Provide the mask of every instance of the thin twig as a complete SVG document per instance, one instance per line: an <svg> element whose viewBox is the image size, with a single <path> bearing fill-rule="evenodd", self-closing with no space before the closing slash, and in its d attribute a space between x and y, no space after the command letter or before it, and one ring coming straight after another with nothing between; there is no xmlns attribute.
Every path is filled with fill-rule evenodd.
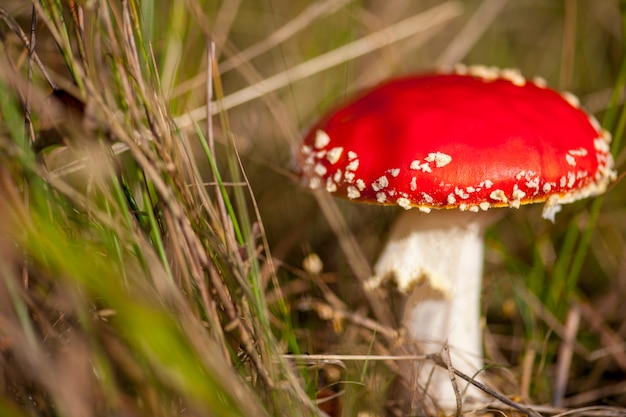
<svg viewBox="0 0 626 417"><path fill-rule="evenodd" d="M462 405L462 400L461 395L456 377L452 363L449 349L449 345L446 343L443 347L443 359L445 363L449 376L452 387L454 392L456 403L456 417L461 417Z"/></svg>
<svg viewBox="0 0 626 417"><path fill-rule="evenodd" d="M314 361L321 362L344 361L421 361L430 359L428 355L350 355L328 354L285 354L280 357L291 360Z"/></svg>
<svg viewBox="0 0 626 417"><path fill-rule="evenodd" d="M381 324L365 316L344 309L340 309L323 302L315 300L304 300L299 303L299 308L306 309L314 309L318 314L324 318L329 318L329 314L333 320L344 319L344 318L357 325L384 336L391 342L396 342L399 336L399 332L392 328Z"/></svg>
<svg viewBox="0 0 626 417"><path fill-rule="evenodd" d="M521 412L526 414L530 417L543 417L532 409L515 402L475 379L454 368L453 370L456 375L499 401ZM432 362L441 367L446 368L448 367L444 360L442 359L441 355L437 353L438 354L430 354L426 355Z"/></svg>

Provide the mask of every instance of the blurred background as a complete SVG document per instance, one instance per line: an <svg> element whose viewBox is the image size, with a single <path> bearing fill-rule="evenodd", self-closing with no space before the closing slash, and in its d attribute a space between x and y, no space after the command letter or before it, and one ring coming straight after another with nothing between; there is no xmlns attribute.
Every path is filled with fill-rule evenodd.
<svg viewBox="0 0 626 417"><path fill-rule="evenodd" d="M361 321L372 316L358 276L366 275L385 241L386 232L401 209L354 204L340 200L319 201L298 180L292 153L309 126L325 113L360 90L394 76L424 72L458 63L519 69L528 79L540 75L555 89L573 92L614 136L614 153L619 177L602 200L582 201L564 207L553 224L541 218L542 207L511 208L487 233L483 305L488 359L497 365L498 386L505 394L537 404L554 404L556 374L566 372L567 386L557 405L574 408L593 405L626 406L626 198L622 176L626 154L620 144L626 120L622 102L626 70L624 66L624 8L618 0L495 0L431 1L427 0L361 1L230 0L137 2L143 32L154 55L160 89L172 118L182 131L193 137L196 128L216 141L215 157L219 168L227 172L229 149L234 143L250 192L246 197L247 209L258 214L256 233L268 239L263 257L275 260L277 284L268 284L264 292L273 318L272 327L282 353L385 353L386 345L378 342L376 332ZM341 392L345 416L365 410L383 410L384 396L396 370L388 364L347 363L325 376L334 392ZM59 86L73 86L68 68L44 22L39 22L36 50ZM26 2L5 0L3 7L28 33L32 9ZM574 335L574 357L565 370L559 367L559 351L567 335ZM211 174L199 141L190 140L202 174ZM208 91L207 82L213 76L222 80ZM9 32L4 48L17 47ZM86 27L97 28L99 22L87 19ZM48 156L51 169L55 168L54 154ZM50 87L36 77L42 91ZM235 179L224 173L225 184ZM339 312L356 314L350 320Z"/></svg>

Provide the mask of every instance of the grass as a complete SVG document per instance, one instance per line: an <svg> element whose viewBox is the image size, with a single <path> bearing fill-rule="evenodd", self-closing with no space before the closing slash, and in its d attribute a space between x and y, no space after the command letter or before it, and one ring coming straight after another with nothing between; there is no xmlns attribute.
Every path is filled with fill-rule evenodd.
<svg viewBox="0 0 626 417"><path fill-rule="evenodd" d="M506 0L401 2L249 0L235 1L82 2L42 0L33 4L9 1L0 12L0 197L0 416L172 415L259 416L320 415L319 408L337 406L339 401L319 402L324 395L341 399L344 415L402 415L402 407L391 401L403 360L391 360L398 334L381 300L367 298L359 281L367 277L397 211L316 197L301 187L291 169L291 152L303 130L323 112L352 93L389 76L457 62L520 68L527 76L542 75L552 86L575 92L613 135L613 153L621 174L625 158L622 144L626 115L621 99L626 77L624 66L624 11L618 2ZM483 306L493 389L545 414L624 415L626 362L625 289L626 220L623 182L618 180L604 198L574 204L560 212L554 225L541 220L540 208L513 210L489 231ZM50 102L52 86L68 90L85 103L77 114ZM329 354L323 362L286 355ZM34 153L32 143L56 145ZM515 411L499 403L499 412L515 415ZM351 355L381 355L380 361Z"/></svg>

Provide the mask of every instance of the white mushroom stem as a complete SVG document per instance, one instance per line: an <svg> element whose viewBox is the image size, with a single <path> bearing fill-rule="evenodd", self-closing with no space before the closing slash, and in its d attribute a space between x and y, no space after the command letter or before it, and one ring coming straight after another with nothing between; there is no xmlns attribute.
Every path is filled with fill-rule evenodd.
<svg viewBox="0 0 626 417"><path fill-rule="evenodd" d="M483 368L482 334L480 322L480 302L483 255L483 230L496 216L490 212L473 213L448 210L433 210L430 214L421 213L417 210L410 210L400 216L393 228L387 244L375 266L374 286L390 279L395 281L399 289L409 296L406 304L403 323L409 335L417 344L421 353L440 353L447 342L452 366L471 377ZM421 368L417 381L421 384L420 391L427 385L427 393L444 410L455 410L456 399L447 370L427 365ZM477 390L471 389L465 392L466 382L457 378L460 390L468 396L481 396Z"/></svg>

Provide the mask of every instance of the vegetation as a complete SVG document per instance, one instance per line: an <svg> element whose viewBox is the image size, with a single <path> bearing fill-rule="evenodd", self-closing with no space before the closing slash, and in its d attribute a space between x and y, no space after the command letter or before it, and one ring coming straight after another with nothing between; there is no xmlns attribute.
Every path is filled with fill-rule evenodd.
<svg viewBox="0 0 626 417"><path fill-rule="evenodd" d="M427 359L399 357L397 324L376 307L388 301L369 298L362 288L397 210L358 205L313 194L299 185L290 156L303 131L326 109L359 89L388 77L461 62L519 68L528 76L542 75L554 87L575 92L613 135L613 154L621 174L626 156L622 144L626 115L622 100L626 78L623 5L616 1L467 0L463 1L235 0L137 1L5 1L0 11L0 416L209 416L403 415L405 407L393 401L399 368ZM605 197L564 207L554 225L540 218L541 206L512 210L489 230L483 308L486 324L489 385L500 395L544 414L626 415L626 308L626 197L620 175ZM477 414L522 412L496 401Z"/></svg>

